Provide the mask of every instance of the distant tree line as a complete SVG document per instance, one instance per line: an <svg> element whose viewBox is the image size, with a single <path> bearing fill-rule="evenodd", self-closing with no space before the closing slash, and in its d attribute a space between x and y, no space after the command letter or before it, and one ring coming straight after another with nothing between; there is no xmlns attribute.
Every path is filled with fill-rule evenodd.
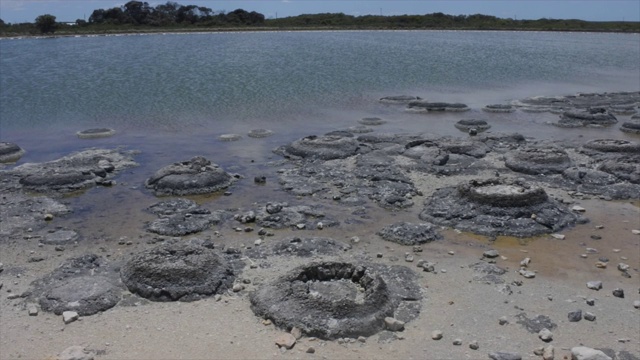
<svg viewBox="0 0 640 360"><path fill-rule="evenodd" d="M441 12L421 15L380 16L376 15L354 16L338 13L305 14L296 16L273 19L265 19L263 14L238 9L230 12L216 11L206 7L193 5L182 5L172 1L152 7L148 2L132 0L119 7L94 10L88 20L79 19L72 23L57 23L54 16L47 14L39 16L34 23L7 24L0 19L0 36L8 36L57 32L64 34L154 31L158 29L165 31L189 31L189 30L250 28L256 29L429 29L490 30L533 30L556 31L597 31L640 32L640 22L597 22L572 19L555 19L519 20L479 14L471 15L448 15Z"/></svg>
<svg viewBox="0 0 640 360"><path fill-rule="evenodd" d="M109 9L95 9L88 20L88 24L116 24L143 25L160 27L164 26L183 25L226 26L247 26L262 25L265 20L264 15L256 12L248 12L242 9L238 9L228 13L222 11L216 12L207 7L192 5L181 5L172 1L153 7L146 2L133 0L128 2L122 6Z"/></svg>

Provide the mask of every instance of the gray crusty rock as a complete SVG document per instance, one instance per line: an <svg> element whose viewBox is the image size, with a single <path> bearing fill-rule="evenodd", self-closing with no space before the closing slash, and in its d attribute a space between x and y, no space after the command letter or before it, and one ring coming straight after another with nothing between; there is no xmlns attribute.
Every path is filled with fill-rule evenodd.
<svg viewBox="0 0 640 360"><path fill-rule="evenodd" d="M145 181L145 187L151 189L155 195L176 195L180 196L198 194L212 193L229 187L237 178L226 172L218 166L205 158L200 156L196 156L190 160L172 164L162 168Z"/></svg>
<svg viewBox="0 0 640 360"><path fill-rule="evenodd" d="M398 222L385 227L376 233L385 240L401 244L402 245L413 245L422 244L442 239L442 235L439 233L434 225L427 223L422 223L416 224L405 222Z"/></svg>
<svg viewBox="0 0 640 360"><path fill-rule="evenodd" d="M186 242L169 242L134 255L121 267L120 274L123 282L131 292L154 301L191 301L221 293L232 287L236 275L232 265L224 256L213 249L213 243L196 239L192 239Z"/></svg>

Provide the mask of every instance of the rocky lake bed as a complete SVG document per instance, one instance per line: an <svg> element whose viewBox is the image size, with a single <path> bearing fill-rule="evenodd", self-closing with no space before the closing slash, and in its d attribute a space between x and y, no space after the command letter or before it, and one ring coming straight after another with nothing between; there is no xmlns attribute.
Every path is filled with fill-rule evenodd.
<svg viewBox="0 0 640 360"><path fill-rule="evenodd" d="M294 137L262 128L249 131L247 137L230 133L213 136L216 153L195 146L172 158L151 143L140 147L120 143L121 130L105 128L87 129L76 134L83 145L59 156L36 162L26 162L30 149L12 141L0 143L0 283L0 358L115 359L163 358L404 359L640 359L640 138L637 131L640 92L620 92L532 98L475 109L464 104L425 100L416 96L388 96L380 99L381 113L356 119L347 125ZM582 131L559 140L525 133L526 126L503 126L522 113L552 119L536 126L556 132ZM437 117L456 132L398 131L396 117ZM247 155L240 157L219 155L232 149Z"/></svg>

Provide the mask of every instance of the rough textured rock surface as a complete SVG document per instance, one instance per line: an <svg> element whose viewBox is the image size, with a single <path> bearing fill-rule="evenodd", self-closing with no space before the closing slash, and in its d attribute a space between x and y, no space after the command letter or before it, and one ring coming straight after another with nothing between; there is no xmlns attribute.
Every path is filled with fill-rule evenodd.
<svg viewBox="0 0 640 360"><path fill-rule="evenodd" d="M10 176L18 179L21 187L27 190L46 193L50 192L65 193L76 191L99 185L112 185L108 179L120 170L139 165L132 159L133 152L126 152L118 150L90 149L67 156L54 161L42 163L25 163L5 172Z"/></svg>
<svg viewBox="0 0 640 360"><path fill-rule="evenodd" d="M29 297L34 301L39 302L43 310L53 312L59 315L66 311L74 311L83 316L92 315L113 307L121 300L123 288L118 285L116 265L110 263L105 259L94 254L88 254L66 260L50 274L34 281L32 285L33 290Z"/></svg>
<svg viewBox="0 0 640 360"><path fill-rule="evenodd" d="M620 128L621 131L634 134L640 134L640 119L631 119L631 120L624 122Z"/></svg>
<svg viewBox="0 0 640 360"><path fill-rule="evenodd" d="M530 185L523 181L501 178L494 178L483 180L473 180L462 183L456 187L448 187L436 191L431 198L426 200L424 209L420 214L421 219L438 225L449 226L461 230L489 236L506 235L520 237L528 237L545 233L556 232L565 227L575 224L579 220L577 216L564 206L549 198L543 188Z"/></svg>
<svg viewBox="0 0 640 360"><path fill-rule="evenodd" d="M173 236L183 236L203 231L209 228L213 225L222 222L226 213L223 211L216 211L212 213L210 210L198 206L195 202L185 199L176 199L153 204L149 209L150 212L157 214L160 218L149 223L146 227L147 231L162 235Z"/></svg>
<svg viewBox="0 0 640 360"><path fill-rule="evenodd" d="M289 237L266 246L262 245L258 246L246 251L246 255L253 258L264 258L268 256L290 256L309 257L321 255L338 255L353 248L349 244L329 238L323 237Z"/></svg>
<svg viewBox="0 0 640 360"><path fill-rule="evenodd" d="M297 327L306 335L329 339L372 335L384 329L386 317L393 317L400 301L376 269L365 265L337 262L318 262L296 268L269 284L263 286L250 295L251 307L256 315L269 319L278 326L286 329Z"/></svg>
<svg viewBox="0 0 640 360"><path fill-rule="evenodd" d="M434 225L427 223L414 224L405 222L399 222L387 226L376 233L385 240L398 243L402 245L413 245L422 244L437 240L442 239L442 235L439 233Z"/></svg>
<svg viewBox="0 0 640 360"><path fill-rule="evenodd" d="M357 154L359 150L359 144L357 140L351 137L336 135L327 135L319 136L311 135L295 141L290 144L274 150L277 153L286 157L312 159L312 158L324 160L341 159L349 157Z"/></svg>
<svg viewBox="0 0 640 360"><path fill-rule="evenodd" d="M120 272L122 281L131 292L154 301L191 301L220 293L231 287L235 278L235 272L232 266L224 256L213 249L212 243L195 239L185 242L170 242L132 256L122 267Z"/></svg>
<svg viewBox="0 0 640 360"><path fill-rule="evenodd" d="M543 175L555 173L561 173L566 169L571 166L571 161L566 151L555 147L527 147L507 153L505 159L505 166L514 171L532 175Z"/></svg>
<svg viewBox="0 0 640 360"><path fill-rule="evenodd" d="M69 213L71 210L65 205L55 200L48 197L40 196L35 197L26 195L20 192L4 192L0 199L0 219L2 219L0 230L0 244L7 236L20 234L30 228L34 231L42 228L46 225L45 214L50 214L56 216L60 216Z"/></svg>
<svg viewBox="0 0 640 360"><path fill-rule="evenodd" d="M229 187L234 182L235 178L215 164L201 156L197 156L188 161L171 164L159 170L152 176L145 181L145 186L153 191L155 195L176 195L180 196L198 194L212 193Z"/></svg>
<svg viewBox="0 0 640 360"><path fill-rule="evenodd" d="M606 108L590 108L585 111L569 111L565 112L561 115L560 120L556 123L553 124L560 127L577 127L594 126L598 127L611 125L618 122L616 118L612 113L608 112Z"/></svg>

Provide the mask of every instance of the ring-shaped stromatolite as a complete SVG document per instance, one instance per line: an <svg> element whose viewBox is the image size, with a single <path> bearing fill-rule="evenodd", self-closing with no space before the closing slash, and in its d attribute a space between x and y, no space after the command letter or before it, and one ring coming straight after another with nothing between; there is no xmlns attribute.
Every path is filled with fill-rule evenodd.
<svg viewBox="0 0 640 360"><path fill-rule="evenodd" d="M603 152L609 152L632 153L640 153L640 143L625 140L609 139L597 139L589 141L583 145L584 148L598 151Z"/></svg>
<svg viewBox="0 0 640 360"><path fill-rule="evenodd" d="M10 163L18 161L24 154L26 152L16 144L8 142L0 142L0 163Z"/></svg>
<svg viewBox="0 0 640 360"><path fill-rule="evenodd" d="M75 134L79 137L77 138L86 139L91 139L109 137L115 134L115 130L108 128L91 128L93 129L82 130L84 131L79 131Z"/></svg>
<svg viewBox="0 0 640 360"><path fill-rule="evenodd" d="M505 155L505 166L514 171L527 174L536 175L540 174L561 173L571 166L571 161L567 153L561 149L553 147L531 147L511 151Z"/></svg>
<svg viewBox="0 0 640 360"><path fill-rule="evenodd" d="M297 326L305 335L328 339L347 337L370 336L384 329L384 319L393 315L397 304L386 283L375 271L367 266L341 262L318 262L296 268L271 283L262 286L250 296L251 308L257 316L269 319L281 328L290 329Z"/></svg>
<svg viewBox="0 0 640 360"><path fill-rule="evenodd" d="M521 237L528 237L558 231L577 222L580 218L563 205L548 197L543 188L532 186L520 180L511 180L503 178L494 178L486 180L472 180L461 184L456 187L450 187L439 189L425 202L423 211L419 215L420 219L439 225L453 227L460 230L473 232L481 235L494 236L503 235Z"/></svg>
<svg viewBox="0 0 640 360"><path fill-rule="evenodd" d="M479 133L480 132L488 130L491 126L484 120L476 119L463 119L454 124L457 129L467 132L472 129L476 129Z"/></svg>
<svg viewBox="0 0 640 360"><path fill-rule="evenodd" d="M121 269L120 274L123 282L131 292L153 301L191 301L223 292L232 286L235 276L233 269L226 259L206 243L200 244L193 240L188 242L171 242L142 252L129 259Z"/></svg>
<svg viewBox="0 0 640 360"><path fill-rule="evenodd" d="M524 182L516 181L507 181L497 178L483 180L472 180L458 186L458 191L461 196L466 198L475 203L489 205L497 207L513 207L534 205L546 201L548 197L543 188L530 185Z"/></svg>
<svg viewBox="0 0 640 360"><path fill-rule="evenodd" d="M566 127L571 128L571 127L594 126L606 126L614 124L618 122L615 116L603 108L591 108L586 111L570 111L562 112L560 119L555 125L561 127Z"/></svg>
<svg viewBox="0 0 640 360"><path fill-rule="evenodd" d="M290 144L280 148L281 152L286 156L291 155L302 158L317 158L322 160L343 159L357 154L359 147L359 142L352 137L346 137L335 135L326 135L322 136L308 136L295 141Z"/></svg>
<svg viewBox="0 0 640 360"><path fill-rule="evenodd" d="M186 195L212 193L229 187L235 179L217 165L200 156L196 156L190 160L169 165L159 170L152 176L146 180L145 187L149 188L157 195L176 195L181 196Z"/></svg>
<svg viewBox="0 0 640 360"><path fill-rule="evenodd" d="M252 129L247 135L252 138L261 138L268 137L272 135L273 135L273 131L266 129Z"/></svg>

